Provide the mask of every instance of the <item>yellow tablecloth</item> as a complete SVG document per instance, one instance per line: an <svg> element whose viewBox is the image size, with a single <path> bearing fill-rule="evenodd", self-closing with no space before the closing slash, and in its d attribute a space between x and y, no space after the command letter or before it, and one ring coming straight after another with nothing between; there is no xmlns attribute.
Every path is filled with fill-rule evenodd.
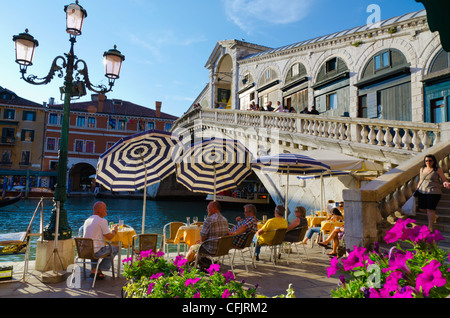
<svg viewBox="0 0 450 318"><path fill-rule="evenodd" d="M342 227L344 226L344 222L340 222L326 221L322 221L321 224L321 231L328 232L334 231L335 227Z"/></svg>
<svg viewBox="0 0 450 318"><path fill-rule="evenodd" d="M328 218L325 216L307 216L306 218L308 223L308 227L316 227L321 225L321 222L326 220Z"/></svg>
<svg viewBox="0 0 450 318"><path fill-rule="evenodd" d="M136 234L135 230L131 227L127 226L125 226L121 229L119 229L115 236L110 240L111 244L118 245L119 242L123 243L122 244L122 248L127 248L131 247L132 241L132 237Z"/></svg>
<svg viewBox="0 0 450 318"><path fill-rule="evenodd" d="M196 244L196 242L200 240L201 236L200 237L201 227L199 226L192 225L190 226L181 226L178 230L176 236L174 240L174 244L178 244L178 243L182 242L188 245L189 246Z"/></svg>

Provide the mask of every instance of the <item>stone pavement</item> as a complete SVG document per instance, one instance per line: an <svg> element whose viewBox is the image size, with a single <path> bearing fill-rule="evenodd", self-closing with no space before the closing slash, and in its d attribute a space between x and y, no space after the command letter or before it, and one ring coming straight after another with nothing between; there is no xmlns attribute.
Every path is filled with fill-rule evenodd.
<svg viewBox="0 0 450 318"><path fill-rule="evenodd" d="M294 247L287 264L287 255L283 254L276 267L269 260L269 251L266 247L261 250L260 261L255 261L256 269L251 267L251 261L247 252L245 258L250 272L246 271L239 252L235 255L234 270L237 280L244 280L249 287L258 284L258 293L271 297L284 294L291 283L297 298L330 298L330 292L337 287L339 281L338 277L327 278L326 269L329 265L330 258L323 252L323 248L316 245L312 248L308 245L306 249L308 259L305 258L303 247L299 246L301 260ZM65 280L57 283L44 283L40 280L42 273L34 270L34 261L30 261L28 274L24 282L21 281L23 270L23 262L9 263L0 261L1 265L14 264L14 282L0 282L0 298L29 298L33 297L44 298L121 298L122 287L128 282L122 276L113 280L109 271L104 273L108 276L103 280L97 280L94 289L90 288L93 280L88 274L86 280L81 273L81 288L69 288ZM229 270L229 261L225 258L223 270Z"/></svg>

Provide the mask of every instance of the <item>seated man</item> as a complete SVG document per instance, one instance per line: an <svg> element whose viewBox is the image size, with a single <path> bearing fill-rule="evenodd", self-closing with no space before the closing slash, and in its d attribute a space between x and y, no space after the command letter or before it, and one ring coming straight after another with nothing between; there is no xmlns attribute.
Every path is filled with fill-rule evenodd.
<svg viewBox="0 0 450 318"><path fill-rule="evenodd" d="M202 227L200 234L201 238L199 242L191 247L186 255L186 259L190 262L194 261L197 254L199 250L201 243L209 239L227 236L229 232L228 223L227 219L220 214L220 204L216 201L211 201L207 207L208 217L205 221ZM212 241L205 243L200 251L203 254L208 254L213 255L216 253L218 245L218 240L212 240Z"/></svg>
<svg viewBox="0 0 450 318"><path fill-rule="evenodd" d="M248 204L244 206L244 214L245 218L243 220L239 217L236 218L237 224L230 232L229 235L234 235L233 242L233 246L239 248L243 248L246 242L247 238L252 232L256 232L257 230L256 207L252 204Z"/></svg>
<svg viewBox="0 0 450 318"><path fill-rule="evenodd" d="M107 220L105 218L107 215L106 203L99 201L94 204L93 209L93 215L86 219L83 226L83 237L93 239L94 245L94 252L96 257L107 254L111 251L109 246L105 246L103 240L110 240L114 237L118 230L118 225L116 225L112 232L110 231ZM118 246L111 246L113 255L103 259L99 266L99 270L97 274L97 279L102 279L106 276L101 271L110 269L114 258L119 251ZM94 277L96 268L96 262L91 262L91 277Z"/></svg>
<svg viewBox="0 0 450 318"><path fill-rule="evenodd" d="M274 213L275 217L270 219L265 223L261 229L257 231L258 238L255 250L255 256L256 260L259 260L259 256L260 250L262 245L267 245L271 244L275 234L274 230L282 228L287 228L288 226L287 222L284 218L285 208L281 205L276 205Z"/></svg>

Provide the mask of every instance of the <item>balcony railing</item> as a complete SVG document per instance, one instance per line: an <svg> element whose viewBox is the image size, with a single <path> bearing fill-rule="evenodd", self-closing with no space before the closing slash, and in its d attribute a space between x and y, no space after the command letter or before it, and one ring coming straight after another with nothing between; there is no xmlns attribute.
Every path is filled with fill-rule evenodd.
<svg viewBox="0 0 450 318"><path fill-rule="evenodd" d="M8 137L2 136L0 140L0 143L3 145L15 145L15 137Z"/></svg>

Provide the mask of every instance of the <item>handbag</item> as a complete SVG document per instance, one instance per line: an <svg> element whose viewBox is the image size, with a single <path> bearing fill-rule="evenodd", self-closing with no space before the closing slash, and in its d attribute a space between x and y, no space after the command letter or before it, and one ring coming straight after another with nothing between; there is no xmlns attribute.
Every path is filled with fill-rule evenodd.
<svg viewBox="0 0 450 318"><path fill-rule="evenodd" d="M402 213L408 215L412 215L413 217L416 213L416 200L415 196L411 196L405 203L402 207L401 210Z"/></svg>

